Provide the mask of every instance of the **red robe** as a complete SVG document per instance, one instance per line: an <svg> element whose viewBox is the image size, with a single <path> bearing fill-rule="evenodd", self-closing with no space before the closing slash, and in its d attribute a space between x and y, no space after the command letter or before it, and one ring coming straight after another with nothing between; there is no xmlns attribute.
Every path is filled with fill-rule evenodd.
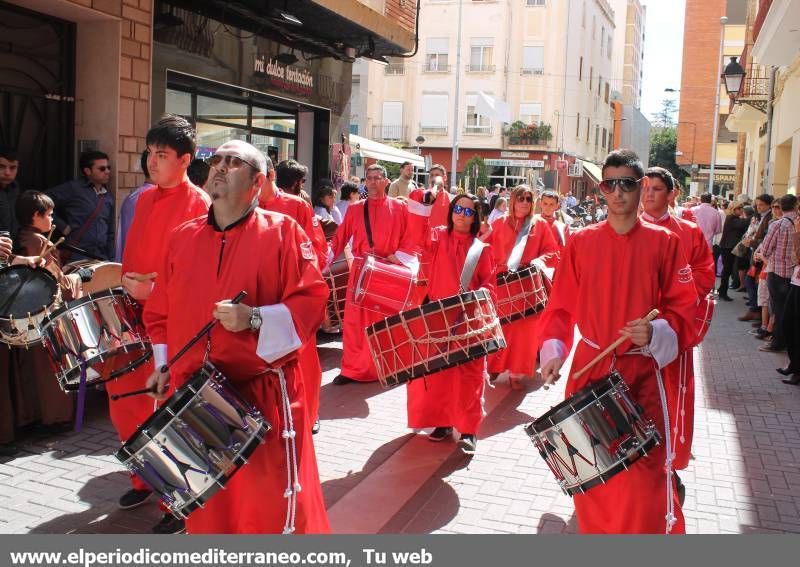
<svg viewBox="0 0 800 567"><path fill-rule="evenodd" d="M693 322L696 294L690 271L683 256L679 238L665 229L638 221L627 234L619 235L604 221L571 235L560 263L543 321L543 338L560 340L567 350L562 350L562 361L570 348L576 323L583 338L577 346L571 372L581 369L604 348L616 340L627 322L642 317L655 307L677 337L677 352L686 347L694 333ZM573 499L581 533L664 533L667 499L663 411L655 374L656 362L650 357L624 354L635 347L627 341L577 379L568 378L565 394L567 398L589 383L607 375L612 367L616 368L629 386L632 399L643 407L645 415L655 423L662 436L662 443L628 469ZM685 533L683 516L673 484L672 499L676 521L671 533ZM546 354L549 345L545 342L542 352L542 365L552 358Z"/></svg>
<svg viewBox="0 0 800 567"><path fill-rule="evenodd" d="M671 424L672 447L674 452L673 465L674 470L681 470L687 467L690 459L693 431L695 388L693 366L693 351L696 341L692 341L687 349L683 350L676 361L667 367L666 372L671 374L668 382L672 387L667 391ZM664 227L679 236L683 253L691 266L698 302L703 301L715 286L715 277L713 256L701 229L694 223L666 214L658 220L643 214L643 220Z"/></svg>
<svg viewBox="0 0 800 567"><path fill-rule="evenodd" d="M443 427L452 426L462 433L476 434L483 415L482 403L486 357L482 357L466 363L408 383L407 394L408 427L413 428ZM459 294L460 278L468 251L474 239L471 234L449 233L444 226L431 229L426 248L433 259L428 295L432 301ZM468 290L487 289L493 296L495 287L495 268L491 247L487 246L483 249Z"/></svg>
<svg viewBox="0 0 800 567"><path fill-rule="evenodd" d="M205 217L186 224L173 234L159 280L145 310L145 323L154 343L167 345L168 353L175 354L211 319L215 302L234 297L241 289L249 293L243 303L253 306L282 305L288 309L294 329L301 343L305 343L321 323L328 289L316 264L310 242L301 227L288 216L256 209L224 232L216 229ZM278 374L269 370L281 368L285 374L296 436L300 490L298 496L295 526L298 533L320 533L329 531L311 435L304 382L299 375L296 350L269 364L256 353L259 334L248 330L232 333L217 324L211 331L209 360L226 376L241 395L258 409L272 426L263 443L225 487L186 520L188 533L281 533L286 516L287 456L281 433L284 428ZM171 369L171 385L178 387L203 364L206 341L200 340ZM275 325L266 319L264 325Z"/></svg>
<svg viewBox="0 0 800 567"><path fill-rule="evenodd" d="M539 314L502 325L507 347L488 356L488 371L493 374L508 371L513 374L525 376L534 376L536 369L536 348L539 343L540 323L541 318ZM539 217L534 217L519 267L529 266L537 259L549 266L553 267L558 259L559 248L546 221ZM497 274L508 271L507 263L521 227L515 228L510 217L502 217L495 221L486 242L491 244L495 261L497 265Z"/></svg>
<svg viewBox="0 0 800 567"><path fill-rule="evenodd" d="M146 189L139 197L124 249L122 261L122 273L135 272L143 274L159 272L166 253L170 233L178 226L190 220L206 214L212 201L206 193L187 180L178 186L166 189L156 186ZM110 417L121 441L125 442L154 411L154 400L148 396L133 396L109 402ZM108 395L143 389L146 381L155 369L152 358L132 372L105 384ZM149 490L148 486L132 474L132 485L137 490Z"/></svg>
<svg viewBox="0 0 800 567"><path fill-rule="evenodd" d="M405 204L397 199L389 197L364 200L350 204L343 220L332 240L330 246L334 259L342 253L346 244L352 239L352 253L355 259L349 275L343 326L343 355L341 365L341 374L357 381L377 381L377 375L366 340L365 329L372 324L383 319L385 315L363 309L353 303L353 293L360 271L360 259L370 252L370 248L364 221L364 204L369 201L368 209L374 244L372 252L378 256L385 257L396 252L404 241L407 227L407 210Z"/></svg>
<svg viewBox="0 0 800 567"><path fill-rule="evenodd" d="M548 224L552 232L555 241L558 247L560 255L563 251L570 233L569 227L563 222L555 218L555 216L547 217L543 215L540 215Z"/></svg>
<svg viewBox="0 0 800 567"><path fill-rule="evenodd" d="M266 199L263 194L259 198L259 206L264 209L284 214L296 220L302 227L313 244L317 255L318 266L322 268L327 256L327 242L321 226L311 206L301 198L278 189L271 199ZM317 350L316 333L312 333L308 341L299 349L298 358L300 369L306 383L306 392L309 410L309 414L313 420L317 418L319 404L319 396L322 378L322 370Z"/></svg>

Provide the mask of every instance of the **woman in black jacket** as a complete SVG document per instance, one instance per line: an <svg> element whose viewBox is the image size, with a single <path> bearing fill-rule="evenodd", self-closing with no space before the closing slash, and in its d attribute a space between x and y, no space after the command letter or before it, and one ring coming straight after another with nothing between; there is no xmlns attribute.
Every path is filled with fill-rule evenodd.
<svg viewBox="0 0 800 567"><path fill-rule="evenodd" d="M748 227L750 221L743 214L743 206L740 204L732 204L728 211L724 224L719 247L723 261L723 270L720 285L718 291L719 298L725 301L733 301L728 295L729 280L732 274L736 257L732 254L732 250L742 238Z"/></svg>

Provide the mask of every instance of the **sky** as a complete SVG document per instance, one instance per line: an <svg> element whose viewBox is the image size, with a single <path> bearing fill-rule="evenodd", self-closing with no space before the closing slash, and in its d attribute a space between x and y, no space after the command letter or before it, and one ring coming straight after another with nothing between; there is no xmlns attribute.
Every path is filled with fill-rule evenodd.
<svg viewBox="0 0 800 567"><path fill-rule="evenodd" d="M678 104L680 93L666 93L663 89L670 88L679 89L681 80L685 0L642 0L647 10L645 29L645 53L641 111L652 123L652 114L658 112L665 97L672 97Z"/></svg>

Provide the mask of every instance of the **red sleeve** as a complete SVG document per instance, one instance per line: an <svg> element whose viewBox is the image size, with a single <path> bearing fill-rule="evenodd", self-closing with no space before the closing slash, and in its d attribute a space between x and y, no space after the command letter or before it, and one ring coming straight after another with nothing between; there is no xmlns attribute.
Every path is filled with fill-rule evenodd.
<svg viewBox="0 0 800 567"><path fill-rule="evenodd" d="M336 231L330 243L330 249L333 253L333 257L336 258L343 252L344 248L351 238L353 230L354 208L353 206L349 206L346 211L342 224L338 226Z"/></svg>
<svg viewBox="0 0 800 567"><path fill-rule="evenodd" d="M319 266L324 266L327 260L328 246L323 230L313 210L309 204L304 201L298 207L298 216L297 220L305 231L311 241L317 257Z"/></svg>
<svg viewBox="0 0 800 567"><path fill-rule="evenodd" d="M475 289L484 288L489 292L493 302L496 301L496 266L491 246L485 246L481 254L473 279Z"/></svg>
<svg viewBox="0 0 800 567"><path fill-rule="evenodd" d="M715 277L714 262L712 252L701 229L696 226L692 228L693 243L692 250L692 258L689 259L692 270L692 274L698 298L704 298L715 286Z"/></svg>
<svg viewBox="0 0 800 567"><path fill-rule="evenodd" d="M542 316L542 330L541 337L543 342L549 339L557 339L564 343L566 354L572 349L573 334L580 276L577 261L576 238L570 238L567 243L556 273L546 308Z"/></svg>
<svg viewBox="0 0 800 567"><path fill-rule="evenodd" d="M543 219L539 218L534 221L534 227L533 231L538 240L538 253L535 259L541 260L547 267L555 268L558 263L559 257L559 246L548 223Z"/></svg>
<svg viewBox="0 0 800 567"><path fill-rule="evenodd" d="M659 309L660 313L659 318L666 320L678 337L679 352L690 347L696 335L696 330L694 326L694 315L697 303L697 294L693 280L691 267L686 260L682 251L679 237L673 233L669 233L659 276L659 285L661 292ZM562 276L560 272L556 281Z"/></svg>
<svg viewBox="0 0 800 567"><path fill-rule="evenodd" d="M182 229L178 228L171 233L167 247L151 294L148 298L143 313L143 320L152 344L167 344L167 328L168 296L167 292L173 268L173 251L176 245L176 240Z"/></svg>

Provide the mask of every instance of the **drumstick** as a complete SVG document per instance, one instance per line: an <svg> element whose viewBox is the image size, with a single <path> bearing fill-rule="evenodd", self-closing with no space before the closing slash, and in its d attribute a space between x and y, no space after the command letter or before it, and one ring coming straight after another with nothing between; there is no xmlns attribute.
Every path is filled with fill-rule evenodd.
<svg viewBox="0 0 800 567"><path fill-rule="evenodd" d="M157 391L155 387L151 387L119 394L114 394L110 396L112 401L116 401L123 398L150 393L154 393Z"/></svg>
<svg viewBox="0 0 800 567"><path fill-rule="evenodd" d="M47 254L53 249L57 248L60 244L64 242L65 237L61 237L58 241L54 243L46 242L44 249L36 259L36 264L38 264L44 257Z"/></svg>
<svg viewBox="0 0 800 567"><path fill-rule="evenodd" d="M214 318L200 330L198 334L193 337L184 347L165 364L160 367L159 369L161 373L167 373L172 365L180 358L217 323L217 319ZM239 304L247 295L246 291L243 290L231 300L230 304Z"/></svg>
<svg viewBox="0 0 800 567"><path fill-rule="evenodd" d="M578 378L620 345L630 337L621 336L599 354L581 369L573 374L572 378L576 379ZM649 322L655 319L659 314L658 309L653 309L643 318Z"/></svg>

